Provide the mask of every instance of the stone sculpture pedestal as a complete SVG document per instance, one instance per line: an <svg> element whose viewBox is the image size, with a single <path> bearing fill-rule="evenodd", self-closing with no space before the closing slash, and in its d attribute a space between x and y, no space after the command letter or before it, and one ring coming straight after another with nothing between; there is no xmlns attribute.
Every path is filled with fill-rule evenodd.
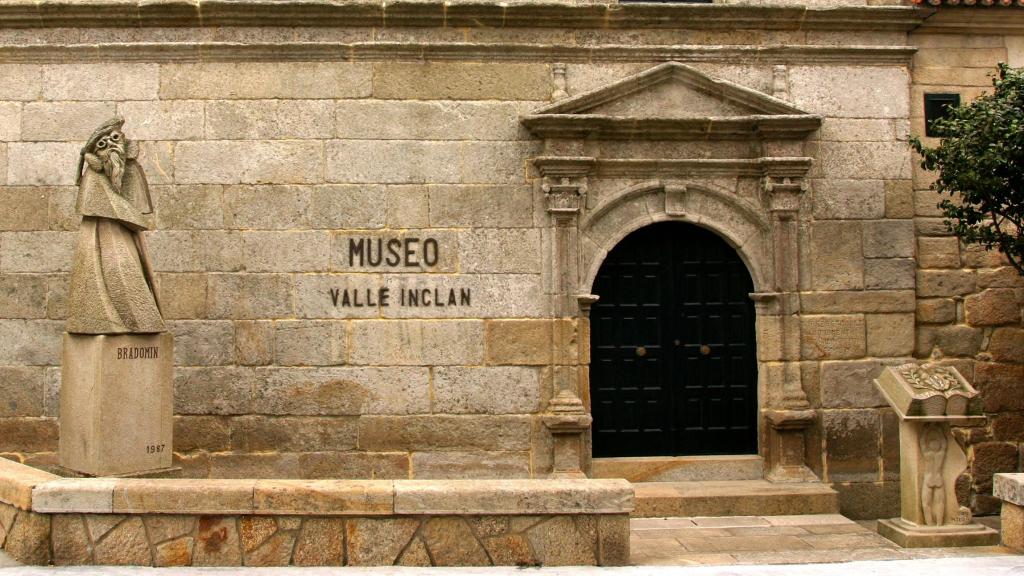
<svg viewBox="0 0 1024 576"><path fill-rule="evenodd" d="M972 522L969 513L964 514L957 500L954 487L956 479L966 468L967 460L964 451L959 447L950 430L950 424L963 425L984 422L984 417L921 417L900 420L901 469L901 518L879 520L877 527L878 533L905 548L995 545L999 540L998 532L988 527ZM946 440L946 456L943 463L943 524L928 525L922 505L924 482L923 460L920 447L921 435L930 427L934 434L942 434Z"/></svg>
<svg viewBox="0 0 1024 576"><path fill-rule="evenodd" d="M942 367L937 375L951 377L937 386L964 386L956 403L939 401L926 408L920 399L940 395L925 387L936 375L925 368L887 367L875 384L900 417L900 451L901 517L878 521L878 533L905 548L974 546L998 544L999 532L972 521L970 510L960 506L955 491L955 482L967 467L966 455L951 433L950 427L985 423L985 417L954 412L967 411L967 400L977 394L953 368ZM941 389L945 397L957 394L957 388Z"/></svg>
<svg viewBox="0 0 1024 576"><path fill-rule="evenodd" d="M975 523L964 525L922 526L917 525L900 518L878 520L877 530L879 534L905 548L957 547L970 546L987 546L999 544L999 533L991 528Z"/></svg>
<svg viewBox="0 0 1024 576"><path fill-rule="evenodd" d="M63 340L62 385L60 399L60 430L59 453L61 466L91 476L128 475L171 467L172 461L172 401L173 337L168 333L152 334L97 335L65 334Z"/></svg>

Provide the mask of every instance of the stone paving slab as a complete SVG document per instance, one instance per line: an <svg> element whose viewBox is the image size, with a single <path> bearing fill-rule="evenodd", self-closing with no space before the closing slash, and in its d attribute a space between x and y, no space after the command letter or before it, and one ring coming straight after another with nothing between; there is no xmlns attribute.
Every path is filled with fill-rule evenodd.
<svg viewBox="0 0 1024 576"><path fill-rule="evenodd" d="M720 528L748 526L768 526L770 525L766 519L762 517L744 516L736 516L734 517L697 517L692 519L695 525L702 527L716 527Z"/></svg>
<svg viewBox="0 0 1024 576"><path fill-rule="evenodd" d="M688 518L632 518L630 521L631 530L663 529L676 528L692 528L697 526L692 519Z"/></svg>
<svg viewBox="0 0 1024 576"><path fill-rule="evenodd" d="M730 536L744 537L759 536L782 535L807 535L811 533L804 526L749 526L747 527L733 527L722 529ZM701 535L705 535L703 531Z"/></svg>
<svg viewBox="0 0 1024 576"><path fill-rule="evenodd" d="M732 553L734 565L788 565L836 563L832 565L857 561L876 560L897 560L904 559L896 550L881 548L846 550L793 550Z"/></svg>
<svg viewBox="0 0 1024 576"><path fill-rule="evenodd" d="M729 529L700 529L695 526L690 528L637 530L633 530L631 536L633 539L638 540L685 538L692 537L699 533L703 537L726 537L732 535Z"/></svg>
<svg viewBox="0 0 1024 576"><path fill-rule="evenodd" d="M885 549L893 547L878 534L864 533L843 533L839 534L823 534L803 536L799 539L817 549L852 549L881 548Z"/></svg>
<svg viewBox="0 0 1024 576"><path fill-rule="evenodd" d="M901 560L931 558L1000 556L1013 553L1001 546L957 548L904 549L878 534L875 529L876 521L854 521L835 514L816 515L667 518L631 518L631 564L648 566L665 565L711 565L839 563L866 560Z"/></svg>
<svg viewBox="0 0 1024 576"><path fill-rule="evenodd" d="M848 534L861 532L863 531L863 527L856 523L852 522L850 524L830 525L806 525L801 527L802 529L811 534Z"/></svg>
<svg viewBox="0 0 1024 576"><path fill-rule="evenodd" d="M687 551L698 552L713 552L726 553L756 551L797 550L812 548L809 544L794 536L772 535L759 536L694 538L677 539ZM633 561L637 564L642 564L642 561Z"/></svg>
<svg viewBox="0 0 1024 576"><path fill-rule="evenodd" d="M847 518L839 514L818 514L814 515L792 515L770 516L763 518L772 526L792 526L797 525L801 526L820 525L836 525L845 524L849 525L856 524L853 520Z"/></svg>

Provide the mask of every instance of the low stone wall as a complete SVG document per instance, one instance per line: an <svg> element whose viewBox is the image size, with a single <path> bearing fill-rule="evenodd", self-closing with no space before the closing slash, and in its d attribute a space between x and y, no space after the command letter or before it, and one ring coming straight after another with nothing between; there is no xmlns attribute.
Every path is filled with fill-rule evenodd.
<svg viewBox="0 0 1024 576"><path fill-rule="evenodd" d="M16 560L28 564L47 564L51 558L50 549L51 520L49 515L34 513L32 509L32 493L36 486L59 479L54 475L0 457L0 547Z"/></svg>
<svg viewBox="0 0 1024 576"><path fill-rule="evenodd" d="M361 566L620 565L628 563L628 518L590 515L570 516L566 515L404 516L378 517L137 515L60 514L52 517L53 564L62 565L230 566Z"/></svg>
<svg viewBox="0 0 1024 576"><path fill-rule="evenodd" d="M629 559L629 513L633 507L633 489L625 480L290 480L64 479L0 458L0 546L18 561L29 564L182 566L389 565L442 566L533 565L625 565Z"/></svg>
<svg viewBox="0 0 1024 576"><path fill-rule="evenodd" d="M15 507L6 503L0 502L0 547L12 557L20 562L27 564L48 564L51 557L50 543L51 525L51 519L49 515L35 513Z"/></svg>

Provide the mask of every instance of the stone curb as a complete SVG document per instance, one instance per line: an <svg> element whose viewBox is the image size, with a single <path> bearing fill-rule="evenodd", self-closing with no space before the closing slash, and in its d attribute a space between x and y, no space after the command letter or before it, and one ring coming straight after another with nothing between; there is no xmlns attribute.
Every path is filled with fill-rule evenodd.
<svg viewBox="0 0 1024 576"><path fill-rule="evenodd" d="M132 479L102 478L63 479L47 474L31 484L23 483L19 501L10 503L38 513L188 514L301 515L337 516L627 514L633 510L633 488L627 481L619 479L429 480L374 480Z"/></svg>

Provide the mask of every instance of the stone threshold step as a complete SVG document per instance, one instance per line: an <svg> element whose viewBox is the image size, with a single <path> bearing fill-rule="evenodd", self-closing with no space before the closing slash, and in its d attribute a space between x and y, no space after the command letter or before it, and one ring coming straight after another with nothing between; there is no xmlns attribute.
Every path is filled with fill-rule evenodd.
<svg viewBox="0 0 1024 576"><path fill-rule="evenodd" d="M769 516L803 514L835 514L839 512L838 494L827 485L815 482L807 483L775 483L764 480L714 480L710 481L668 482L633 482L635 493L635 508L632 514L633 518L716 516Z"/></svg>
<svg viewBox="0 0 1024 576"><path fill-rule="evenodd" d="M667 456L611 458L594 458L592 466L592 478L624 478L632 482L667 482L709 480L751 480L764 478L763 459L757 455L718 455L714 456Z"/></svg>

